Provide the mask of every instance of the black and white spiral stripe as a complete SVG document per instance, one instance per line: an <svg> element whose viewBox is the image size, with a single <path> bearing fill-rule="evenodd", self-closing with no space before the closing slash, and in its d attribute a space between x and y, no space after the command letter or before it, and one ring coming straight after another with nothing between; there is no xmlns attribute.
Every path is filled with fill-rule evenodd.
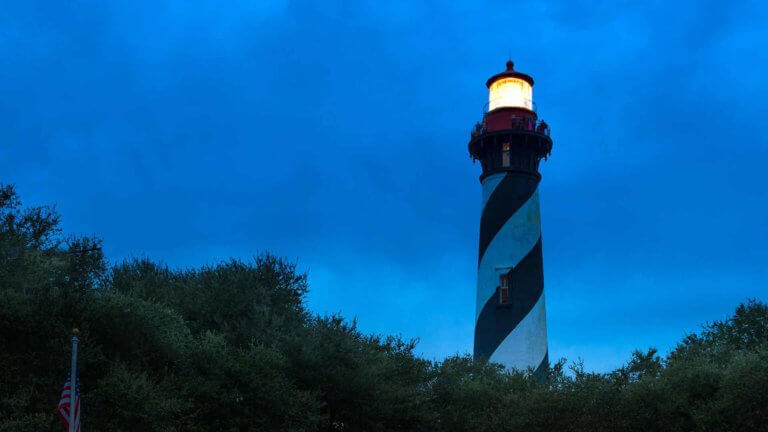
<svg viewBox="0 0 768 432"><path fill-rule="evenodd" d="M524 173L508 172L491 175L482 180L483 202L480 231L474 355L520 370L534 369L538 374L548 362L546 318L543 287L543 272L540 215L538 192L539 177ZM500 276L511 271L512 282L508 303L501 306L498 292Z"/></svg>

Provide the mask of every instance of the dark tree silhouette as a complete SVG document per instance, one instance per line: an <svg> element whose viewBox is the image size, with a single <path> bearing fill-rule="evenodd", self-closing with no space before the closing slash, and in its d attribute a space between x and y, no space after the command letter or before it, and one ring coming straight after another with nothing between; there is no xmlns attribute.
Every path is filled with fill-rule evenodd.
<svg viewBox="0 0 768 432"><path fill-rule="evenodd" d="M12 186L0 186L0 432L60 431L54 411L67 369L71 327L81 328L80 368L84 405L84 428L96 431L650 431L766 431L768 422L768 306L753 299L739 306L730 318L705 325L699 333L687 336L670 354L662 358L655 349L634 352L624 366L608 374L589 373L578 362L567 367L564 359L549 367L545 381L530 379L526 371L504 372L500 365L471 360L470 356L455 356L436 363L414 356L415 341L365 334L340 316L315 316L306 309L307 278L291 262L266 254L247 262L234 260L198 269L176 270L143 258L108 266L98 239L62 236L58 215L53 207L23 208Z"/></svg>

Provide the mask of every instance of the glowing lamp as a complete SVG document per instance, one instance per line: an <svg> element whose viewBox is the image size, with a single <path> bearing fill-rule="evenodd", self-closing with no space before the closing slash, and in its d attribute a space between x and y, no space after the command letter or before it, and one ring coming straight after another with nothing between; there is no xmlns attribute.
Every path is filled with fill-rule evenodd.
<svg viewBox="0 0 768 432"><path fill-rule="evenodd" d="M486 83L489 89L489 103L488 107L489 111L501 108L522 108L533 111L532 89L533 83L532 77L514 70L514 63L508 60L506 71L493 76Z"/></svg>
<svg viewBox="0 0 768 432"><path fill-rule="evenodd" d="M532 102L532 86L527 82L521 79L515 78L502 78L492 84L489 89L489 110L506 107L515 107L533 109Z"/></svg>

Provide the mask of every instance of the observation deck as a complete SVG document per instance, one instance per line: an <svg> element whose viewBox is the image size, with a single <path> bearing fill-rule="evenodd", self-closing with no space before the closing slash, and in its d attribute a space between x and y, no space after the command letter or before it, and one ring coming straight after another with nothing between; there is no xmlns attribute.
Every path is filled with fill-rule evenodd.
<svg viewBox="0 0 768 432"><path fill-rule="evenodd" d="M483 171L480 180L490 175L501 172L518 172L540 177L538 170L541 159L547 159L551 152L553 143L550 134L550 129L546 122L539 120L534 116L521 117L510 113L510 116L502 116L502 121L496 116L493 127L489 128L487 114L482 122L478 122L471 132L468 147L470 157L475 161L480 161Z"/></svg>

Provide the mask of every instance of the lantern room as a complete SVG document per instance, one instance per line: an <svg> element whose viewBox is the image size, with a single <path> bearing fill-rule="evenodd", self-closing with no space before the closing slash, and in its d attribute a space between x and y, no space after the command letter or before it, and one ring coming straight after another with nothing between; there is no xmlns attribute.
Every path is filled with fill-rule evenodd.
<svg viewBox="0 0 768 432"><path fill-rule="evenodd" d="M537 118L532 97L533 78L526 74L514 70L514 64L511 60L506 62L506 70L493 76L487 80L486 85L489 91L489 101L487 106L488 110L484 117L483 128L489 131L512 129L534 130Z"/></svg>
<svg viewBox="0 0 768 432"><path fill-rule="evenodd" d="M514 70L514 64L511 60L506 63L506 71L495 75L488 80L486 84L489 89L489 99L488 110L491 111L501 108L522 108L533 111L533 100L532 95L533 79L529 75L518 72Z"/></svg>

